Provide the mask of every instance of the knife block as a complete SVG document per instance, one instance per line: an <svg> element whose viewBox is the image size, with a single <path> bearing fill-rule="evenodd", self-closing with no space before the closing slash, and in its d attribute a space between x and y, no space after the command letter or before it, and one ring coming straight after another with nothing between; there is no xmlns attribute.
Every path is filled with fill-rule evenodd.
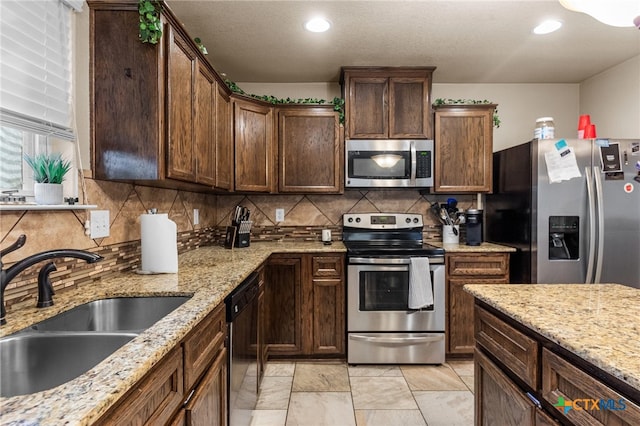
<svg viewBox="0 0 640 426"><path fill-rule="evenodd" d="M243 247L250 247L250 234L252 223L251 221L242 221L233 225L236 229L234 240L234 247L242 248Z"/></svg>

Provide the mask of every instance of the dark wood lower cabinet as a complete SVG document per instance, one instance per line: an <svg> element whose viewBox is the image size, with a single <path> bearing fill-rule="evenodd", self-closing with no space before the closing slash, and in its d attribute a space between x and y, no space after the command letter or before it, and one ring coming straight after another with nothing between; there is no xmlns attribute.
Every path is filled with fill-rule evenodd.
<svg viewBox="0 0 640 426"><path fill-rule="evenodd" d="M344 320L345 313L344 260L344 255L278 254L272 256L265 267L265 280L264 313L265 335L269 356L293 357L302 356L344 356L344 341L345 337Z"/></svg>
<svg viewBox="0 0 640 426"><path fill-rule="evenodd" d="M218 355L199 385L197 390L188 402L185 408L186 426L221 426L226 425L227 421L227 350L223 348Z"/></svg>
<svg viewBox="0 0 640 426"><path fill-rule="evenodd" d="M476 425L529 426L535 425L535 413L536 407L521 390L486 356L476 349L474 356L475 366L475 411Z"/></svg>

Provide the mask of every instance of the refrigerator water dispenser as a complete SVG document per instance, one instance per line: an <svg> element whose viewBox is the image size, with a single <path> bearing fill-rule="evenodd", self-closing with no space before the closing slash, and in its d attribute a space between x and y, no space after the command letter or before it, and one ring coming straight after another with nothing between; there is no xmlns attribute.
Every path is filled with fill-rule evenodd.
<svg viewBox="0 0 640 426"><path fill-rule="evenodd" d="M579 259L579 216L549 216L549 260L572 260Z"/></svg>

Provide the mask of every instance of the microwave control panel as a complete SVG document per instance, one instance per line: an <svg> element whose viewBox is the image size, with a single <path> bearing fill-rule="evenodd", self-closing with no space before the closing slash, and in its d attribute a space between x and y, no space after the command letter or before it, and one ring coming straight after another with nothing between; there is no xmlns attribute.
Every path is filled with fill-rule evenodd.
<svg viewBox="0 0 640 426"><path fill-rule="evenodd" d="M431 167L432 162L431 157L431 151L416 151L416 178L420 179L421 178L429 178L432 176Z"/></svg>

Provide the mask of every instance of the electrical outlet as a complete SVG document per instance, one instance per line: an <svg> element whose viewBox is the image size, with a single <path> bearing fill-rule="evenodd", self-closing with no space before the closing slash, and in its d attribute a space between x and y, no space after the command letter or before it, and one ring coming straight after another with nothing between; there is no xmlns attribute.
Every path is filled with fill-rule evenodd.
<svg viewBox="0 0 640 426"><path fill-rule="evenodd" d="M194 225L198 225L199 223L199 209L193 209L193 223Z"/></svg>
<svg viewBox="0 0 640 426"><path fill-rule="evenodd" d="M110 224L109 215L109 210L92 210L90 213L90 235L91 239L108 237L109 235Z"/></svg>
<svg viewBox="0 0 640 426"><path fill-rule="evenodd" d="M285 219L285 210L281 208L277 208L275 212L275 221L278 222L283 222Z"/></svg>

